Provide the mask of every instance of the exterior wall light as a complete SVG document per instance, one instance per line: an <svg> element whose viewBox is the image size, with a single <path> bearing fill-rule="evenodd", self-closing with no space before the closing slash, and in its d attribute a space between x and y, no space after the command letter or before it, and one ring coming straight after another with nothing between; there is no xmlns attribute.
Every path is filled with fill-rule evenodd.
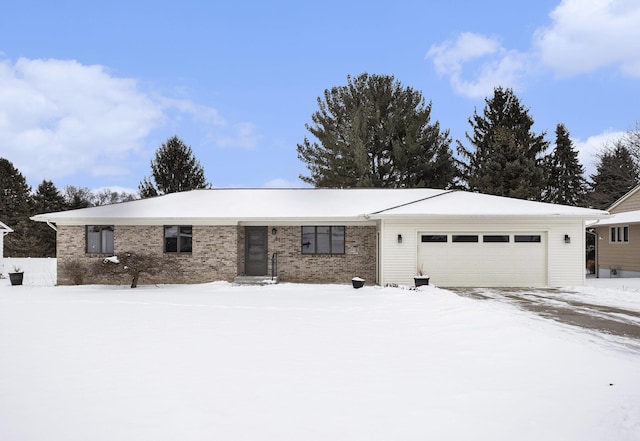
<svg viewBox="0 0 640 441"><path fill-rule="evenodd" d="M402 236L403 235L399 234L397 236L397 241L398 243L402 243Z"/></svg>
<svg viewBox="0 0 640 441"><path fill-rule="evenodd" d="M277 231L278 230L274 227L273 229L272 227L271 233L272 235L276 235Z"/></svg>
<svg viewBox="0 0 640 441"><path fill-rule="evenodd" d="M564 239L565 243L568 244L571 242L571 239L569 235L567 234L565 234Z"/></svg>

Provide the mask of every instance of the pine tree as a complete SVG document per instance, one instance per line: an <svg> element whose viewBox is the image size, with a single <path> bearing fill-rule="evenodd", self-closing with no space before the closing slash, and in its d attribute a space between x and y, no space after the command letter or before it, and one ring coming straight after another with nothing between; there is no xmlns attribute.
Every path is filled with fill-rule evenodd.
<svg viewBox="0 0 640 441"><path fill-rule="evenodd" d="M4 158L0 158L0 220L14 230L14 232L6 236L4 242L4 254L9 257L29 257L34 244L30 233L31 221L29 220L32 210L33 203L31 193L31 188L27 183L23 175L15 168L11 162Z"/></svg>
<svg viewBox="0 0 640 441"><path fill-rule="evenodd" d="M593 207L601 209L606 209L621 197L640 183L638 166L634 163L631 153L621 139L611 147L607 148L598 155L598 163L596 167L596 173L590 176L591 182L591 192L589 196L590 203Z"/></svg>
<svg viewBox="0 0 640 441"><path fill-rule="evenodd" d="M172 136L156 151L155 159L151 163L152 174L150 179L145 177L139 185L140 197L146 198L164 194L197 189L202 189L210 187L205 178L204 170L193 154L192 149L176 136Z"/></svg>
<svg viewBox="0 0 640 441"><path fill-rule="evenodd" d="M37 214L63 211L67 209L67 205L64 197L52 181L43 180L37 188L33 198L34 201L33 214ZM37 252L32 255L32 257L56 257L56 232L52 228L45 224L38 222L32 225L32 234L37 238L38 248Z"/></svg>
<svg viewBox="0 0 640 441"><path fill-rule="evenodd" d="M455 162L450 148L451 140L448 131L441 131L438 122L430 124L431 104L426 105L421 93L409 87L405 88L392 76L370 75L365 73L355 78L347 77L347 85L325 90L323 98L317 98L319 110L312 114L313 124L307 124L306 128L319 142L313 142L305 137L303 143L297 145L298 158L303 161L310 172L310 176L299 176L303 181L318 187L342 188L357 187L430 187L445 188L451 185L456 176Z"/></svg>
<svg viewBox="0 0 640 441"><path fill-rule="evenodd" d="M556 135L555 147L552 153L548 158L548 181L544 196L544 201L552 203L575 206L583 205L586 201L586 180L584 177L584 167L579 163L578 156L578 152L574 147L567 129L563 124L558 124L555 131Z"/></svg>
<svg viewBox="0 0 640 441"><path fill-rule="evenodd" d="M540 201L546 182L546 176L544 168L544 155L549 143L544 140L545 133L537 135L530 130L534 122L527 109L522 106L512 90L498 87L494 91L494 97L485 99L486 105L481 116L475 111L469 122L473 129L473 135L465 135L471 146L467 149L459 140L457 149L462 159L459 164L464 181L468 190L503 196Z"/></svg>

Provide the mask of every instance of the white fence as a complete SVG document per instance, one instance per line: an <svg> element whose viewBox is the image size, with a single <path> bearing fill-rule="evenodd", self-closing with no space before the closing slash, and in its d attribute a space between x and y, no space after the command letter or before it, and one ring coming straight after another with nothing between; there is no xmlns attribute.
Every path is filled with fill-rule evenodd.
<svg viewBox="0 0 640 441"><path fill-rule="evenodd" d="M8 284L8 273L17 271L24 272L23 285L34 286L55 286L57 278L57 269L56 265L57 259L53 258L6 258L0 259L0 273L4 279L3 284Z"/></svg>

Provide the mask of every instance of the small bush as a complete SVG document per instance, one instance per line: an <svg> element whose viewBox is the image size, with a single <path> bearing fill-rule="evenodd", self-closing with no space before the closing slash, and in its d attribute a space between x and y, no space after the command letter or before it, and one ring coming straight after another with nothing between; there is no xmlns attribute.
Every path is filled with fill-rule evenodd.
<svg viewBox="0 0 640 441"><path fill-rule="evenodd" d="M166 276L174 276L179 270L177 262L172 259L168 259L163 256L139 253L127 252L123 252L104 259L96 264L95 268L98 273L114 275L120 275L125 274L131 276L131 288L136 288L138 284L139 279L142 274L152 275L162 274Z"/></svg>
<svg viewBox="0 0 640 441"><path fill-rule="evenodd" d="M84 263L77 259L73 259L75 260L64 261L61 266L63 272L70 280L72 284L77 285L81 285L84 283L84 279L87 273L87 267Z"/></svg>

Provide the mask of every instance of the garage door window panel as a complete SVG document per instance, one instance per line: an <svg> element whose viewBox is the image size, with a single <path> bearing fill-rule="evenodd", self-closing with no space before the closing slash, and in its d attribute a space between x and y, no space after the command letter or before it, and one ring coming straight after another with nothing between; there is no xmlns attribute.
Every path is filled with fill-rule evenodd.
<svg viewBox="0 0 640 441"><path fill-rule="evenodd" d="M445 243L449 240L448 239L447 235L422 235L421 238L421 242L426 243Z"/></svg>
<svg viewBox="0 0 640 441"><path fill-rule="evenodd" d="M515 235L514 238L514 242L519 243L540 243L541 241L541 236L539 235Z"/></svg>
<svg viewBox="0 0 640 441"><path fill-rule="evenodd" d="M484 235L483 238L483 242L486 243L506 243L510 242L510 238L509 235Z"/></svg>
<svg viewBox="0 0 640 441"><path fill-rule="evenodd" d="M478 236L476 235L452 235L452 242L455 243L477 243L478 241Z"/></svg>

